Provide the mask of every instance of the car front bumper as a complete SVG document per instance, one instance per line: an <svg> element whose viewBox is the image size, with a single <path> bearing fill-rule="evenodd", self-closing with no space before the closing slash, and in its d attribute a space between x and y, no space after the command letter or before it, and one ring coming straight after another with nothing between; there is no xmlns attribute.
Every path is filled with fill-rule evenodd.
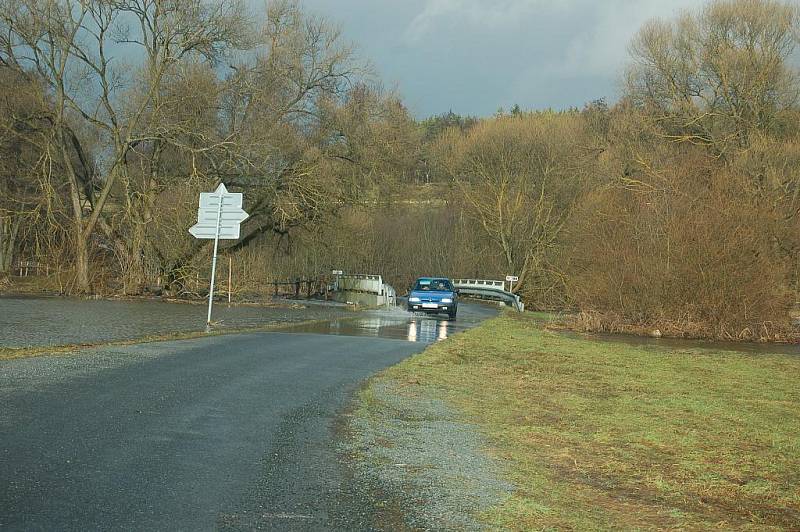
<svg viewBox="0 0 800 532"><path fill-rule="evenodd" d="M448 312L455 309L456 304L452 303L426 302L408 302L408 311L429 312L433 313L440 312Z"/></svg>

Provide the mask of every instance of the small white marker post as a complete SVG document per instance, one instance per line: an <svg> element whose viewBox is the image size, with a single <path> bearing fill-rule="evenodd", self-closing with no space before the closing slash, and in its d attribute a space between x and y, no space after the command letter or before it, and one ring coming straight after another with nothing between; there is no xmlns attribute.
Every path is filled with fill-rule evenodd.
<svg viewBox="0 0 800 532"><path fill-rule="evenodd" d="M213 299L216 269L218 257L218 244L220 239L230 239L235 240L239 238L241 222L245 220L250 216L242 209L243 193L229 193L223 183L212 193L201 193L199 202L198 215L198 223L190 228L189 232L198 239L214 239L214 244L208 308L206 330L210 331L213 303ZM230 267L229 269L229 302L230 300Z"/></svg>
<svg viewBox="0 0 800 532"><path fill-rule="evenodd" d="M518 277L517 276L507 275L505 280L509 282L509 292L513 292L513 282L518 281Z"/></svg>
<svg viewBox="0 0 800 532"><path fill-rule="evenodd" d="M233 256L229 255L229 259L228 280L228 302L229 306L231 304L232 294L232 257Z"/></svg>

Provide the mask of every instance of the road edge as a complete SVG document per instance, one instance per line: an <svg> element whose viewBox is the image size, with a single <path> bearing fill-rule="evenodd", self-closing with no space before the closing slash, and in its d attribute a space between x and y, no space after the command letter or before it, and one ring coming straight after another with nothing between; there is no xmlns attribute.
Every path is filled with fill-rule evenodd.
<svg viewBox="0 0 800 532"><path fill-rule="evenodd" d="M467 421L466 417L444 399L445 395L436 387L422 383L403 369L427 356L430 348L371 377L355 394L339 425L340 455L349 462L357 482L371 487L377 518L393 530L445 529L480 530L496 526L485 521L482 516L505 501L516 488L502 474L504 465L485 451L488 445L478 426Z"/></svg>

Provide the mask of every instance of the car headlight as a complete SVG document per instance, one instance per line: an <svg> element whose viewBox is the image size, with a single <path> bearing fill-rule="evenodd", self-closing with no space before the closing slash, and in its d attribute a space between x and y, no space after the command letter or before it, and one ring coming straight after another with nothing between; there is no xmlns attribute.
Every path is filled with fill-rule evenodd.
<svg viewBox="0 0 800 532"><path fill-rule="evenodd" d="M441 301L441 303L451 303L453 302L452 298L442 298Z"/></svg>
<svg viewBox="0 0 800 532"><path fill-rule="evenodd" d="M409 300L409 302L420 302L420 298L418 297L410 297Z"/></svg>

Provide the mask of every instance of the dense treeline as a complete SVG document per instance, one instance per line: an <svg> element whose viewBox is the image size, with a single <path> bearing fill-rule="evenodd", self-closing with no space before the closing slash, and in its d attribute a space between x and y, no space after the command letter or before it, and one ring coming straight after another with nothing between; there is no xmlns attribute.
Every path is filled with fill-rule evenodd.
<svg viewBox="0 0 800 532"><path fill-rule="evenodd" d="M342 207L375 195L406 168L417 144L415 126L398 100L369 81L368 70L328 21L305 15L294 1L272 1L262 22L253 25L242 1L78 0L10 0L0 3L0 77L7 86L5 94L26 96L3 99L2 147L21 168L3 168L2 247L20 255L64 264L64 290L86 293L104 286L134 294L158 277L182 290L205 246L191 241L186 232L196 208L196 193L220 181L248 192L248 209L252 216L237 247L245 248L265 233L288 239L294 232L327 223ZM20 235L21 226L32 228L29 235Z"/></svg>
<svg viewBox="0 0 800 532"><path fill-rule="evenodd" d="M526 112L519 109L482 119L449 113L415 123L396 96L385 92L335 27L288 1L271 2L263 22L254 25L239 2L131 0L125 1L0 1L0 82L5 96L0 103L0 273L22 258L45 262L63 291L116 291L135 294L157 283L176 293L199 293L207 275L208 247L186 233L195 215L197 193L223 181L233 190L244 190L250 218L239 242L228 244L241 290L259 290L275 278L319 275L333 268L381 273L401 288L419 274L492 277L513 273L528 307L577 310L588 328L611 330L650 326L669 333L728 338L783 338L791 332L789 314L798 290L798 211L800 207L800 82L795 64L800 24L797 6L772 0L719 0L672 20L647 23L632 42L622 98L611 107L600 99L578 110Z"/></svg>

